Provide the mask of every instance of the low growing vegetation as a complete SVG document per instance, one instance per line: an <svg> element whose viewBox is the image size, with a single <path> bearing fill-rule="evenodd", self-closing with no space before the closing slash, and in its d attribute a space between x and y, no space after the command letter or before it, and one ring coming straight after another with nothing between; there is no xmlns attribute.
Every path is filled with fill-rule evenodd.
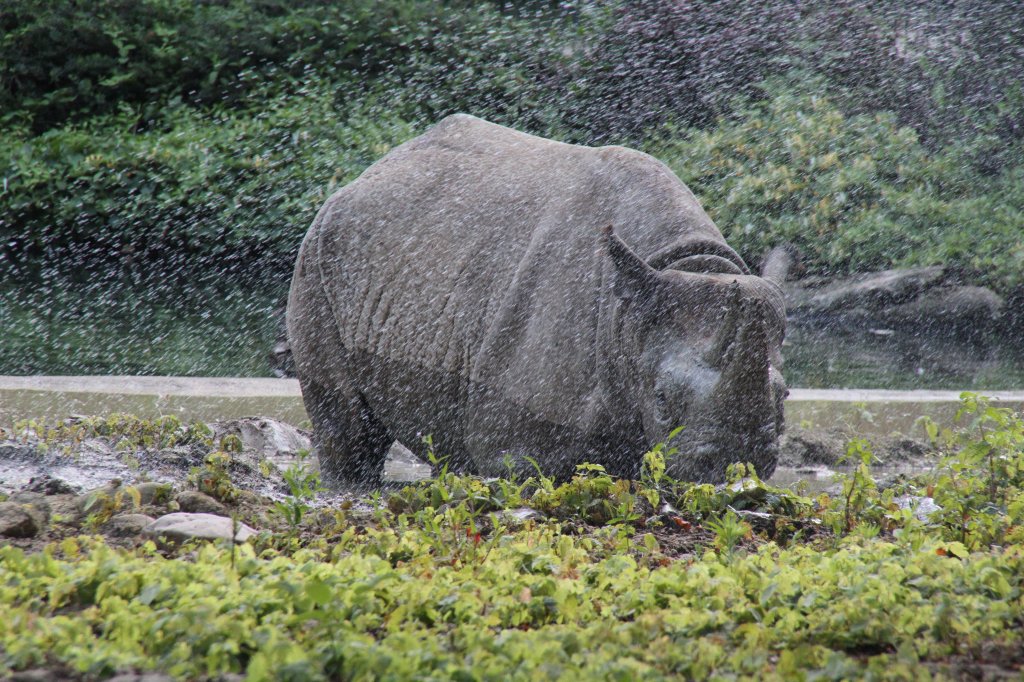
<svg viewBox="0 0 1024 682"><path fill-rule="evenodd" d="M527 479L483 480L440 470L438 477L366 500L315 510L308 505L320 484L297 470L290 473L291 501L269 515L261 533L247 544L168 547L150 541L115 549L99 536L69 536L38 551L0 547L0 672L45 667L71 677L98 678L129 670L160 670L185 680L241 672L253 679L590 679L737 678L910 679L1019 674L1024 662L1024 423L1020 416L965 393L961 411L966 427L957 431L924 424L942 458L934 471L884 487L873 479L869 444L855 440L848 451L854 465L830 492L811 496L766 484L741 464L731 467L729 483L717 487L668 480L663 462L676 454L662 446L647 454L640 481L613 480L597 465L581 465L573 479L560 485L539 473ZM138 421L93 420L80 427L100 434L122 422L130 434L141 434ZM155 439L191 432L183 426L160 422L143 430Z"/></svg>

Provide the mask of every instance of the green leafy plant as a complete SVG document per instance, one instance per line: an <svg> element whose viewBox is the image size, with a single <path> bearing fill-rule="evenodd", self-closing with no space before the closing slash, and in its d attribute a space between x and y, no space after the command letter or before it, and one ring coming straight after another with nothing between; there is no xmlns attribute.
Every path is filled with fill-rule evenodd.
<svg viewBox="0 0 1024 682"><path fill-rule="evenodd" d="M1024 548L1020 417L971 394L963 395L961 420L969 422L955 433L937 470L881 489L871 474L870 446L860 441L849 446L856 468L840 480L840 494L811 500L759 480L747 463L728 467L726 483L714 486L668 480L651 457L645 482L619 481L595 464L583 466L563 485L537 477L500 483L451 473L337 510L345 522L320 525L315 533L263 534L235 548L214 543L159 550L153 543L117 550L95 536L63 537L41 551L0 546L0 675L54 666L79 676L109 677L129 669L192 678L240 673L255 679L405 678L540 677L615 678L800 677L860 678L969 677L982 664L1015 675L1024 649ZM653 485L687 523L642 524L650 505L643 489ZM504 523L505 502L544 508L545 514L513 527ZM98 499L83 530L102 530L98 515L113 499ZM292 478L296 498L306 496L315 484L298 474ZM893 494L903 499L934 501L935 507L899 506Z"/></svg>
<svg viewBox="0 0 1024 682"><path fill-rule="evenodd" d="M167 448L190 443L210 445L212 441L212 430L203 422L194 422L186 426L175 416L167 415L151 420L128 414L114 413L106 417L73 417L56 424L50 424L43 420L20 420L14 426L14 431L25 442L32 438L38 439L43 447L47 448L59 441L69 452L87 438L103 438L119 449L126 450L137 448Z"/></svg>
<svg viewBox="0 0 1024 682"><path fill-rule="evenodd" d="M745 523L733 510L729 510L719 517L707 520L705 524L715 535L715 543L716 547L730 557L741 540L750 537L752 530L749 524Z"/></svg>
<svg viewBox="0 0 1024 682"><path fill-rule="evenodd" d="M95 530L110 520L117 513L123 510L141 507L141 495L136 487L121 485L120 479L115 479L108 487L97 490L85 498L80 511L85 515L85 527Z"/></svg>
<svg viewBox="0 0 1024 682"><path fill-rule="evenodd" d="M868 442L863 439L852 439L848 445L846 453L840 462L852 462L854 467L851 473L837 473L834 478L841 486L841 492L838 500L841 506L839 512L832 515L833 529L837 535L850 533L861 519L874 518L878 515L879 499L877 486L871 472L871 464L876 460Z"/></svg>
<svg viewBox="0 0 1024 682"><path fill-rule="evenodd" d="M308 461L309 450L299 450L296 454L296 460L282 474L289 491L289 497L282 501L275 503L274 508L287 522L293 531L301 526L303 519L312 508L310 503L316 498L317 494L323 490L319 473L313 470Z"/></svg>
<svg viewBox="0 0 1024 682"><path fill-rule="evenodd" d="M669 126L663 143L650 145L653 154L667 163L697 194L730 243L752 261L779 244L790 243L799 248L811 273L842 273L941 263L971 273L972 280L1003 288L1018 280L1024 255L1018 247L1014 217L1024 205L1016 164L993 176L976 172L959 147L927 148L913 129L901 126L893 112L881 111L848 115L818 87L771 80L765 87L770 96L709 128L682 130Z"/></svg>
<svg viewBox="0 0 1024 682"><path fill-rule="evenodd" d="M948 530L946 536L969 548L1005 541L1007 537L1021 535L1020 527L1024 522L1024 421L1011 410L992 406L989 399L966 391L961 396L962 403L956 418L971 417L970 427L951 438L950 447L954 450L943 458L929 482L928 490L940 509L932 516Z"/></svg>
<svg viewBox="0 0 1024 682"><path fill-rule="evenodd" d="M189 475L189 480L199 491L226 503L235 503L240 490L231 482L230 468L232 460L230 453L220 450L208 453L202 466L193 468Z"/></svg>
<svg viewBox="0 0 1024 682"><path fill-rule="evenodd" d="M631 523L643 517L643 509L639 503L647 498L638 495L634 486L629 480L611 478L601 465L585 463L577 466L577 474L568 482L556 487L538 489L531 499L531 504L540 510L564 518L574 518L583 522L597 525Z"/></svg>

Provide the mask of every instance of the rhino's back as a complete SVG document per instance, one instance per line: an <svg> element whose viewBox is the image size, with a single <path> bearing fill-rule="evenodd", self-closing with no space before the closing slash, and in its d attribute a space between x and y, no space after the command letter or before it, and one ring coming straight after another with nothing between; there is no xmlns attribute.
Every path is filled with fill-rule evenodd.
<svg viewBox="0 0 1024 682"><path fill-rule="evenodd" d="M609 223L645 259L690 238L723 241L720 234L682 183L661 164L645 154L617 147L587 148L545 140L464 115L448 117L425 134L397 148L328 200L316 222L314 238L322 281L345 346L377 357L495 386L517 403L561 424L578 412L595 371L609 267L599 249L599 229Z"/></svg>

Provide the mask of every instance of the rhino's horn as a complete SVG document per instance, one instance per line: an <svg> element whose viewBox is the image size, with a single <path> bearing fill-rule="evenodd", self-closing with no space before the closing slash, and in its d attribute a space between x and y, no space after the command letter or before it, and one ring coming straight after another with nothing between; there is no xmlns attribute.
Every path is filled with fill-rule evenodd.
<svg viewBox="0 0 1024 682"><path fill-rule="evenodd" d="M766 314L762 306L749 299L740 306L741 326L726 355L719 384L719 394L741 401L746 397L756 396L766 391L770 368L769 351L769 341L766 322Z"/></svg>
<svg viewBox="0 0 1024 682"><path fill-rule="evenodd" d="M737 340L737 332L740 320L743 314L741 303L740 291L738 283L734 282L730 285L725 304L722 308L721 323L707 354L706 359L709 365L718 369L725 367L729 362Z"/></svg>
<svg viewBox="0 0 1024 682"><path fill-rule="evenodd" d="M606 247L616 269L614 288L614 293L621 298L629 298L652 290L657 281L658 273L641 258L614 233L612 226L608 225L602 231Z"/></svg>

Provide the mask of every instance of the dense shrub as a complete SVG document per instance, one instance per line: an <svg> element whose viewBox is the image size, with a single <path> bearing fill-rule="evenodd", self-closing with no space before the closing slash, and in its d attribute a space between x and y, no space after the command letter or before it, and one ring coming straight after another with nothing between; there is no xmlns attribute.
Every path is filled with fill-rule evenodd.
<svg viewBox="0 0 1024 682"><path fill-rule="evenodd" d="M935 146L987 133L999 142L986 146L974 160L993 172L1009 162L1020 163L1020 157L1008 159L991 151L1024 136L1024 91L1020 75L1024 67L1024 15L1018 2L977 0L905 3L892 0L845 0L831 3L805 3L798 42L794 43L795 61L829 78L828 87L847 111L893 110L902 124L910 125Z"/></svg>
<svg viewBox="0 0 1024 682"><path fill-rule="evenodd" d="M862 0L749 3L737 1L698 3L675 0L586 4L579 23L587 40L567 42L560 70L546 88L572 94L560 101L562 115L579 141L641 142L649 129L669 119L704 128L739 103L761 96L757 84L768 78L797 73L826 78L820 83L845 113L894 111L900 124L912 126L933 148L986 133L990 141L973 161L991 172L1021 160L991 153L1024 135L1024 92L1019 74L1024 70L1024 16L1017 3L984 1L905 3L888 0Z"/></svg>
<svg viewBox="0 0 1024 682"><path fill-rule="evenodd" d="M0 229L10 235L4 242L8 262L23 269L38 261L60 261L70 270L75 264L117 261L129 268L158 263L170 269L215 265L225 275L251 273L263 278L268 273L251 271L253 261L261 261L280 272L286 270L315 211L333 188L354 178L364 167L412 134L411 127L399 121L367 116L356 107L341 109L334 105L336 93L330 84L312 80L295 95L262 98L259 112L216 110L205 113L182 107L166 114L167 129L131 133L131 114L93 118L86 124L57 128L37 137L24 132L8 132L4 146L12 151L0 163L0 175L6 179L6 191L0 198Z"/></svg>
<svg viewBox="0 0 1024 682"><path fill-rule="evenodd" d="M72 271L87 263L116 263L126 270L194 265L263 278L283 272L317 206L332 186L349 180L387 149L449 113L462 110L539 134L582 143L627 142L662 156L699 192L727 235L750 258L783 239L800 245L813 269L845 271L904 263L945 262L1004 287L1020 281L1024 98L1018 76L1024 66L1024 17L1011 2L897 3L890 0L847 0L837 3L694 3L666 0L494 4L300 0L219 1L103 0L93 3L10 0L0 13L0 268L26 274L49 262ZM810 82L823 98L778 91L782 82Z"/></svg>
<svg viewBox="0 0 1024 682"><path fill-rule="evenodd" d="M564 52L572 35L568 24L556 13L542 12L543 21L530 21L484 8L445 14L424 31L412 38L409 60L392 68L373 82L373 88L391 116L397 113L405 120L432 123L454 113L470 113L494 122L550 137L561 137L565 128L572 125L566 109L575 105L574 99L563 90L558 75L566 60Z"/></svg>
<svg viewBox="0 0 1024 682"><path fill-rule="evenodd" d="M900 126L891 112L845 116L829 98L783 88L765 103L747 108L710 130L669 130L668 141L651 149L691 186L730 242L755 263L765 249L787 241L801 248L812 270L842 273L901 265L944 263L968 271L972 277L1003 287L1020 282L1024 253L1019 227L1024 221L1024 194L1019 166L992 180L974 171L956 146L933 152L924 147L913 129Z"/></svg>
<svg viewBox="0 0 1024 682"><path fill-rule="evenodd" d="M30 120L33 132L40 133L71 118L114 112L128 104L142 123L159 117L165 101L177 99L194 104L223 102L244 103L262 81L301 78L312 68L339 82L376 77L390 70L414 69L423 59L431 59L436 35L458 36L498 17L496 12L486 7L468 9L404 0L359 0L337 4L320 0L226 0L219 2L196 2L189 0L104 0L84 3L41 0L9 0L0 9L0 106L11 120Z"/></svg>
<svg viewBox="0 0 1024 682"><path fill-rule="evenodd" d="M166 113L166 128L131 133L131 114L104 116L35 136L23 130L7 132L5 147L11 150L0 166L7 187L0 199L0 229L9 235L2 246L8 263L23 269L41 261L73 263L115 262L129 269L157 262L173 270L192 265L267 278L271 272L285 273L303 233L329 190L350 180L394 145L423 129L394 117L394 110L415 103L364 92L347 105L336 102L349 92L322 80L312 79L286 93L259 97L259 112L218 109L204 112L181 106ZM704 130L667 126L645 146L665 161L697 192L732 244L754 262L765 249L786 241L800 246L812 270L844 272L909 264L948 263L1003 289L1020 282L1024 255L1018 232L1024 210L1023 168L1014 165L993 179L973 169L970 145L929 151L911 128L900 127L893 113L843 115L833 100L775 83L767 88L774 96ZM553 121L540 115L533 122L557 134Z"/></svg>
<svg viewBox="0 0 1024 682"><path fill-rule="evenodd" d="M577 138L590 142L641 141L647 131L671 118L692 125L707 125L718 115L729 111L735 98L758 96L757 83L778 71L797 16L794 4L778 2L762 4L733 0L709 3L668 0L644 0L637 2L612 4L604 10L606 15L592 18L588 27L590 40L572 53L559 85L573 94L563 102L563 115L577 132Z"/></svg>

